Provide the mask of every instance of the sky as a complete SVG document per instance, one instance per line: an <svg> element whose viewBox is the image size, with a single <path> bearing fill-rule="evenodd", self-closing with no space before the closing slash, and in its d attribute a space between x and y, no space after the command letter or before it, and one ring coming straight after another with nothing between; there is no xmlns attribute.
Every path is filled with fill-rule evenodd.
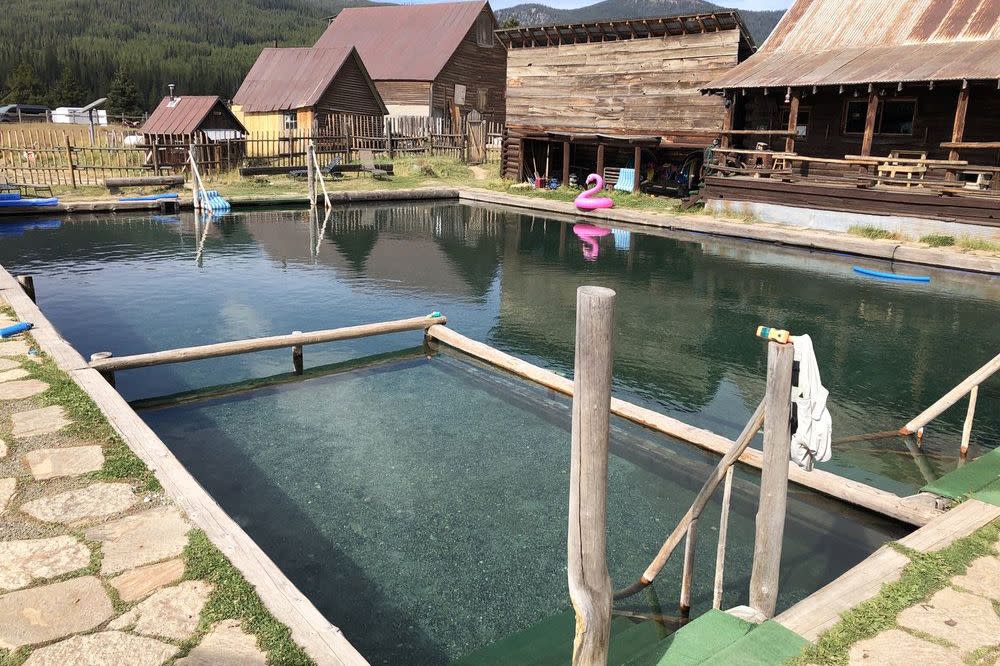
<svg viewBox="0 0 1000 666"><path fill-rule="evenodd" d="M729 8L758 10L769 9L787 9L790 5L792 0L711 0L716 4ZM491 5L496 9L504 8L533 1L555 8L577 8L593 4L600 0L491 0ZM440 0L405 0L405 4L422 4L442 1Z"/></svg>

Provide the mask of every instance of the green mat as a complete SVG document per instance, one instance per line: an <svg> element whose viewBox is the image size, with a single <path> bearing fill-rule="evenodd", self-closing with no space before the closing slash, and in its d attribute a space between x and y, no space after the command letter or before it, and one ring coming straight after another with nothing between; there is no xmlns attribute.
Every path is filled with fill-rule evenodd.
<svg viewBox="0 0 1000 666"><path fill-rule="evenodd" d="M981 501L1000 506L1000 449L995 449L958 469L925 486L921 490L956 500L972 497Z"/></svg>
<svg viewBox="0 0 1000 666"><path fill-rule="evenodd" d="M710 658L701 662L698 666L730 666L736 664L743 666L777 666L798 655L808 645L808 641L774 621L770 620L755 628L743 637Z"/></svg>
<svg viewBox="0 0 1000 666"><path fill-rule="evenodd" d="M654 647L628 662L628 666L690 666L698 664L742 638L752 629L753 625L733 616L717 610L712 610L693 621Z"/></svg>

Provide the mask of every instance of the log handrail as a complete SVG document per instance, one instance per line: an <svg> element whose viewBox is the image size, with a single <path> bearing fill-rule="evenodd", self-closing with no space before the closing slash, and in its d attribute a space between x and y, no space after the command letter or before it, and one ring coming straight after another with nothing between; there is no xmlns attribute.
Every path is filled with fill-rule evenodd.
<svg viewBox="0 0 1000 666"><path fill-rule="evenodd" d="M227 342L120 357L111 357L91 361L90 367L103 373L159 365L176 363L271 350L297 347L406 331L425 330L435 325L446 323L446 316L428 316L303 333L274 336Z"/></svg>
<svg viewBox="0 0 1000 666"><path fill-rule="evenodd" d="M899 434L905 436L915 434L970 392L1000 370L1000 353L968 377L937 401L900 429Z"/></svg>

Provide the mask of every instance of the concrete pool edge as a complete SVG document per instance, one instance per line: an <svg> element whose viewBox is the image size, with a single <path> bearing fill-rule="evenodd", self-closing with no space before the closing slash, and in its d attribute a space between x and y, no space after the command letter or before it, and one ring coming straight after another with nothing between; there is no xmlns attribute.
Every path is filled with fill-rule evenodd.
<svg viewBox="0 0 1000 666"><path fill-rule="evenodd" d="M823 232L814 229L802 230L787 226L755 224L751 225L703 216L680 216L644 211L610 209L586 213L586 218L608 223L618 222L674 230L693 232L829 252L846 253L862 257L996 275L1000 275L1000 258L961 254L954 251L915 247L896 242L873 240L841 233ZM501 193L490 190L460 188L458 192L460 201L502 205L546 213L559 213L580 219L581 213L570 203Z"/></svg>
<svg viewBox="0 0 1000 666"><path fill-rule="evenodd" d="M211 541L246 578L271 614L290 629L293 640L320 666L365 666L369 663L350 643L340 629L331 624L236 522L220 507L117 391L108 384L60 334L4 267L0 265L0 301L6 302L21 320L33 323L32 335L40 348L93 400L109 423L133 452L148 466L172 501L185 512L192 523L204 531Z"/></svg>

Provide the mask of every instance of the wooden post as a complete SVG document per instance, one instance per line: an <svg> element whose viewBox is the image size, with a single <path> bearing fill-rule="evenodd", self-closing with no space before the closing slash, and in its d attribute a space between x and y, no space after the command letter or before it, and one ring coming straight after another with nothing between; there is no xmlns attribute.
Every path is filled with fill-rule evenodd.
<svg viewBox="0 0 1000 666"><path fill-rule="evenodd" d="M577 666L606 666L609 646L612 597L612 585L606 563L606 503L612 367L612 336L616 295L614 291L599 287L585 286L578 289L574 395L572 411L572 442L569 505L568 558L568 580L570 595L576 614L576 627L572 665Z"/></svg>
<svg viewBox="0 0 1000 666"><path fill-rule="evenodd" d="M723 120L723 131L720 143L720 147L728 149L731 145L732 137L730 133L733 128L735 112L736 100L735 96L730 98L727 94L724 102L725 108L725 112Z"/></svg>
<svg viewBox="0 0 1000 666"><path fill-rule="evenodd" d="M562 187L569 187L570 171L570 152L571 144L567 141L563 141L563 158L562 181Z"/></svg>
<svg viewBox="0 0 1000 666"><path fill-rule="evenodd" d="M159 153L157 139L154 135L151 141L151 153L153 172L153 176L159 176L160 167L159 166Z"/></svg>
<svg viewBox="0 0 1000 666"><path fill-rule="evenodd" d="M978 396L979 386L977 385L972 387L969 394L969 401L966 419L963 428L960 452L963 460L967 455L971 437L971 433L976 407L977 400Z"/></svg>
<svg viewBox="0 0 1000 666"><path fill-rule="evenodd" d="M69 136L64 133L66 156L70 178L71 186L76 190L77 185L74 162L73 164L73 151Z"/></svg>
<svg viewBox="0 0 1000 666"><path fill-rule="evenodd" d="M316 174L314 166L315 143L310 140L307 151L307 177L309 182L308 193L310 205L311 207L316 205Z"/></svg>
<svg viewBox="0 0 1000 666"><path fill-rule="evenodd" d="M787 128L788 132L797 132L798 118L800 103L800 92L793 92L790 97L789 118ZM785 147L785 152L789 153L793 153L795 149L795 135L791 135L786 138Z"/></svg>
<svg viewBox="0 0 1000 666"><path fill-rule="evenodd" d="M111 387L116 387L115 373L112 369L107 371L99 371L101 375ZM113 352L99 352L92 354L90 358L91 362L106 360L113 357Z"/></svg>
<svg viewBox="0 0 1000 666"><path fill-rule="evenodd" d="M970 90L967 83L963 82L963 86L959 92L957 101L951 142L956 143L963 141L968 107ZM955 161L959 159L960 155L958 149L952 148L949 152L949 160ZM946 174L946 180L956 180L957 174L953 171L948 171Z"/></svg>
<svg viewBox="0 0 1000 666"><path fill-rule="evenodd" d="M635 175L633 192L638 192L640 188L641 178L641 147L636 146L634 151Z"/></svg>
<svg viewBox="0 0 1000 666"><path fill-rule="evenodd" d="M792 344L782 344L771 341L768 345L768 361L763 451L760 498L756 520L756 531L750 587L750 606L767 618L773 617L777 600L783 533L786 514L787 492L791 437L791 389L794 348Z"/></svg>
<svg viewBox="0 0 1000 666"><path fill-rule="evenodd" d="M871 155L874 137L875 125L879 103L879 97L874 88L869 94L868 106L867 110L866 121L861 150L861 155L866 157Z"/></svg>
<svg viewBox="0 0 1000 666"><path fill-rule="evenodd" d="M393 134L392 127L392 121L391 117L386 120L386 136L387 148L390 161L394 158L394 151L392 143L392 138Z"/></svg>
<svg viewBox="0 0 1000 666"><path fill-rule="evenodd" d="M684 618L690 618L691 602L691 594L693 582L693 574L697 532L697 527L698 519L692 520L688 527L685 545L679 611L680 616Z"/></svg>
<svg viewBox="0 0 1000 666"><path fill-rule="evenodd" d="M16 280L21 286L26 295L29 297L32 302L36 302L36 294L32 276L28 275L23 275L21 276L17 276Z"/></svg>
<svg viewBox="0 0 1000 666"><path fill-rule="evenodd" d="M294 372L297 375L302 375L304 371L304 360L303 345L297 345L292 347L292 357ZM293 331L293 335L301 335L302 331Z"/></svg>
<svg viewBox="0 0 1000 666"><path fill-rule="evenodd" d="M606 147L604 143L599 143L597 150L597 156L596 173L603 178L604 174L605 164L605 155Z"/></svg>
<svg viewBox="0 0 1000 666"><path fill-rule="evenodd" d="M734 467L730 466L727 470L725 481L720 515L713 595L713 608L717 610L721 609L724 589L725 558L727 545L728 529L734 471Z"/></svg>

